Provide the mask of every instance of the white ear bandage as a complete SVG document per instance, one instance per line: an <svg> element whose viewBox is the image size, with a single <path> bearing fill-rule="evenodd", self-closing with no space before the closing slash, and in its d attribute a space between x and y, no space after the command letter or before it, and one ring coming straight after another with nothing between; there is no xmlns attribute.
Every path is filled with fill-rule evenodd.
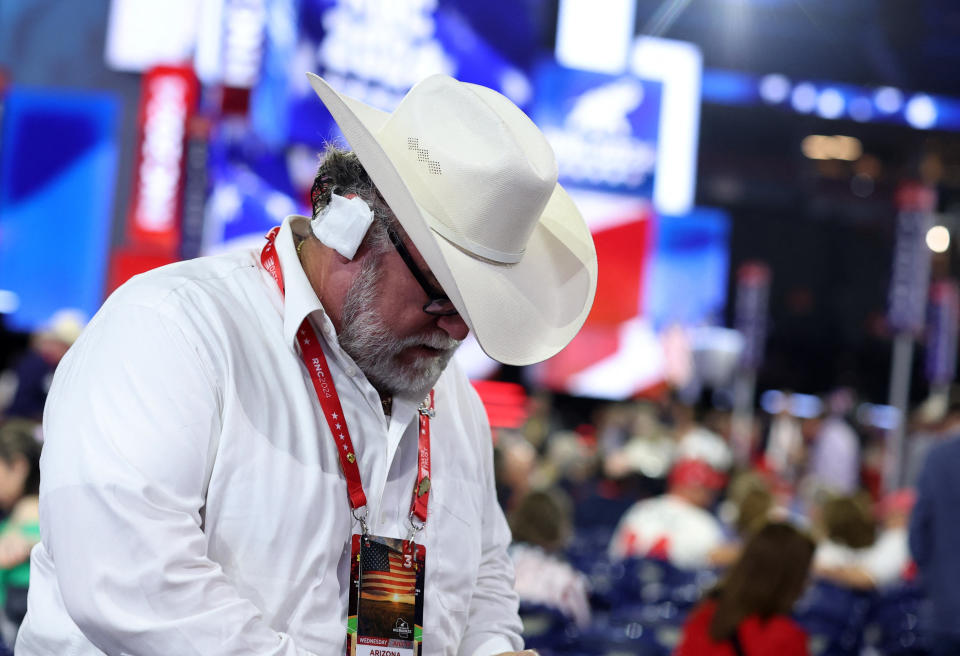
<svg viewBox="0 0 960 656"><path fill-rule="evenodd" d="M330 202L311 223L313 233L321 242L335 250L348 259L353 258L374 218L372 210L358 195L349 199L332 193Z"/></svg>

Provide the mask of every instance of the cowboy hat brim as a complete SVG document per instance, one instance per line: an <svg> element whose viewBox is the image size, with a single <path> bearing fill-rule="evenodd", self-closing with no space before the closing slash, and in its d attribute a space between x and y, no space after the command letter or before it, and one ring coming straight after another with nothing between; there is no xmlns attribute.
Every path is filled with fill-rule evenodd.
<svg viewBox="0 0 960 656"><path fill-rule="evenodd" d="M307 73L310 84L334 119L380 193L486 353L499 362L514 365L533 364L553 356L569 343L584 323L594 298L597 276L596 252L589 230L575 205L560 185L556 185L528 241L522 258L514 264L502 264L471 254L448 240L432 228L441 223L417 202L401 172L402 163L394 162L377 137L392 116L337 92L321 77Z"/></svg>

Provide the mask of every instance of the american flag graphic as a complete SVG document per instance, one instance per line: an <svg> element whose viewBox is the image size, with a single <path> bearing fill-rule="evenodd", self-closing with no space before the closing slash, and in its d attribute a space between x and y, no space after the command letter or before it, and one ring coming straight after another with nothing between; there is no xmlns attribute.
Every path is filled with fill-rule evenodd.
<svg viewBox="0 0 960 656"><path fill-rule="evenodd" d="M411 604L416 582L416 571L414 567L403 567L404 559L402 554L381 543L371 540L361 548L361 594L368 597L384 598L396 595L409 596ZM409 601L405 599L394 598L398 601Z"/></svg>

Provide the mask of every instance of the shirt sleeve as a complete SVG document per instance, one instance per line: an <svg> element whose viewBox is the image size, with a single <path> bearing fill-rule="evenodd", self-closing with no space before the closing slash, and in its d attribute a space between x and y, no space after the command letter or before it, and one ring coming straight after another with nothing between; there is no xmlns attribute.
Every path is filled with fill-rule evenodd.
<svg viewBox="0 0 960 656"><path fill-rule="evenodd" d="M825 538L818 544L814 553L814 563L815 567L826 568L834 568L850 566L856 564L853 552L849 547L846 547Z"/></svg>
<svg viewBox="0 0 960 656"><path fill-rule="evenodd" d="M866 549L862 563L864 568L874 581L877 586L886 586L897 582L901 577L909 562L909 556L906 531L901 530L886 530L872 546Z"/></svg>
<svg viewBox="0 0 960 656"><path fill-rule="evenodd" d="M72 620L92 643L109 654L205 656L306 656L310 653L296 648L289 636L271 629L253 602L241 597L218 563L208 558L203 523L205 489L218 443L221 397L205 352L158 308L109 302L58 367L46 412L40 507L42 541L54 562L63 603Z"/></svg>
<svg viewBox="0 0 960 656"><path fill-rule="evenodd" d="M522 628L518 612L519 600L514 588L514 571L512 561L507 550L511 540L510 530L496 497L493 472L492 451L492 441L489 424L479 400L470 389L480 445L484 452L484 466L485 482L483 516L481 560L475 589L469 607L467 625L457 656L491 656L504 652L522 650L523 641L520 635Z"/></svg>
<svg viewBox="0 0 960 656"><path fill-rule="evenodd" d="M708 567L710 563L710 555L712 550L720 546L723 542L723 535L719 523L708 513L699 508L684 508L685 514L689 513L689 518L681 526L665 532L666 546L670 562L681 569L696 569Z"/></svg>

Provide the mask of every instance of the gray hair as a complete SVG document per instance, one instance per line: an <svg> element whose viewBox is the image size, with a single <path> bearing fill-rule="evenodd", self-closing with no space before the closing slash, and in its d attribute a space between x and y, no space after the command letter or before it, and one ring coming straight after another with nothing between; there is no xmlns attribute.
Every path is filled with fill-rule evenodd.
<svg viewBox="0 0 960 656"><path fill-rule="evenodd" d="M366 202L373 212L375 219L365 239L372 255L379 257L391 247L386 229L391 228L401 235L405 234L392 211L372 181L355 153L341 148L329 142L325 148L311 191L311 198L313 217L317 217L330 201L332 193L343 196L355 194Z"/></svg>

